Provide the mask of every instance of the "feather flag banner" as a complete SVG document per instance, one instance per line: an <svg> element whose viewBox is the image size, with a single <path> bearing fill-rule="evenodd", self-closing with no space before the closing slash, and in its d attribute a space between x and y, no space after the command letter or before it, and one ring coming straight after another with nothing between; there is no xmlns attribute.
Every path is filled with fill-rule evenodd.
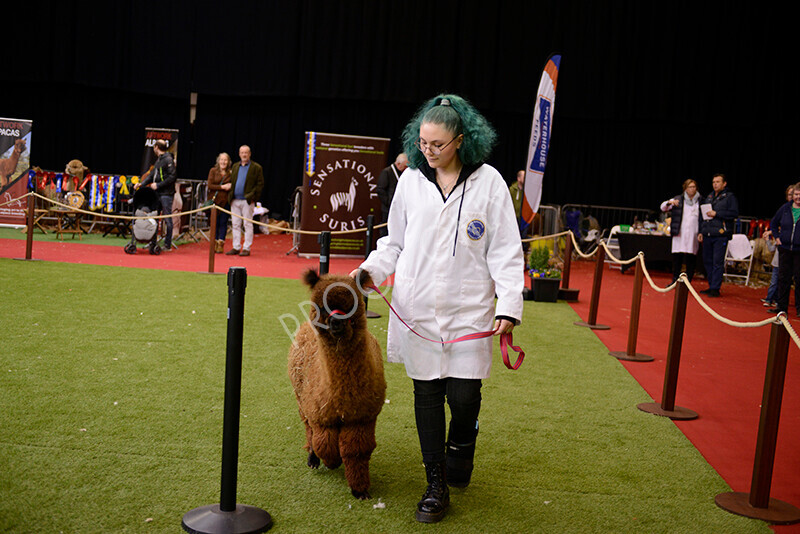
<svg viewBox="0 0 800 534"><path fill-rule="evenodd" d="M540 82L534 112L527 160L525 181L521 212L521 224L526 226L532 222L535 215L539 208L542 192L543 179L551 137L556 87L561 58L561 55L553 55L547 60Z"/></svg>

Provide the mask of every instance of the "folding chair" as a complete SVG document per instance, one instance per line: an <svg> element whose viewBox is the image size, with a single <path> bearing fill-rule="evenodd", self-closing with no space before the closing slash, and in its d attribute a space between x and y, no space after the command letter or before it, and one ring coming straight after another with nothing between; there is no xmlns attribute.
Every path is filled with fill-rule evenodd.
<svg viewBox="0 0 800 534"><path fill-rule="evenodd" d="M734 234L728 242L726 249L723 278L743 278L745 281L745 285L748 285L752 267L753 251L753 244L748 238L746 234ZM746 274L739 274L746 267Z"/></svg>

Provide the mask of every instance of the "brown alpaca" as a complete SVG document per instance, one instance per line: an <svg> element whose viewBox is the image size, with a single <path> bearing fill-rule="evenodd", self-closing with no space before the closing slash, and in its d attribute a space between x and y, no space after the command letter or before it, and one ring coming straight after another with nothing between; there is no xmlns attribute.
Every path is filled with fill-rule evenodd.
<svg viewBox="0 0 800 534"><path fill-rule="evenodd" d="M349 276L319 275L313 269L304 273L304 281L311 288L313 307L306 322L299 328L289 353L288 372L298 401L300 416L305 425L306 435L307 465L314 469L319 467L320 459L331 470L343 463L348 484L354 497L361 499L370 499L369 459L376 445L375 436L376 419L384 404L386 387L380 346L368 329L364 302L354 280ZM368 273L361 270L359 278L362 288L372 284Z"/></svg>
<svg viewBox="0 0 800 534"><path fill-rule="evenodd" d="M9 158L5 159L0 159L0 187L5 187L8 183L10 178L15 172L21 154L25 149L26 145L24 139L17 139L14 144L14 148Z"/></svg>

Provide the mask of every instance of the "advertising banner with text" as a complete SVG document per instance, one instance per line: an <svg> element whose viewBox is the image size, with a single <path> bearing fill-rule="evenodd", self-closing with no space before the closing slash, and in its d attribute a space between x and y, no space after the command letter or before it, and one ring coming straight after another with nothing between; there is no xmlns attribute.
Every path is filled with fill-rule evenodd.
<svg viewBox="0 0 800 534"><path fill-rule="evenodd" d="M380 223L380 201L376 190L379 173L386 167L390 139L314 132L305 132L305 159L301 208L301 229L308 231L347 231L366 227L368 215L375 215L375 225ZM331 239L330 255L363 257L366 250L366 235L364 231L347 234L332 234ZM318 235L301 234L298 253L305 256L319 254Z"/></svg>
<svg viewBox="0 0 800 534"><path fill-rule="evenodd" d="M142 178L146 175L155 163L156 157L153 148L157 140L164 140L167 144L167 151L173 154L176 167L178 160L178 146L179 130L174 129L154 128L147 127L145 130L145 140L141 168Z"/></svg>
<svg viewBox="0 0 800 534"><path fill-rule="evenodd" d="M30 157L32 121L16 119L0 118L0 205L0 224L17 225L26 225L27 199L13 201L27 193L28 177L28 171L30 167Z"/></svg>

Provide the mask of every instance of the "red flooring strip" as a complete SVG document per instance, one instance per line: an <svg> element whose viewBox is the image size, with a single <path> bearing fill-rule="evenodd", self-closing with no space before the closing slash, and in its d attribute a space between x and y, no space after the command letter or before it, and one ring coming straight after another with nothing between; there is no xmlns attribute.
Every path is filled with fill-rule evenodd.
<svg viewBox="0 0 800 534"><path fill-rule="evenodd" d="M750 492L766 365L770 328L735 328L715 320L689 295L675 405L697 411L700 418L690 421L675 421L677 425L735 492ZM800 507L800 382L800 349L792 342L790 346L770 497ZM661 403L674 293L665 294L653 291L645 279L636 352L655 357L653 362L620 362L657 403ZM603 275L596 323L611 326L610 331L595 330L596 336L612 351L626 351L633 284L632 270L625 274L615 269L605 269ZM761 321L769 316L759 300L767 291L723 283L722 297L705 300L717 313L729 319L745 322ZM588 319L594 269L594 262L574 262L569 286L581 289L580 301L571 305L584 321ZM800 533L800 524L773 527L779 534ZM651 273L656 284L663 287L671 282L671 274ZM695 280L694 287L699 290L707 287L703 280ZM792 316L791 323L796 330L800 330L800 320ZM643 412L641 417L656 417Z"/></svg>
<svg viewBox="0 0 800 534"><path fill-rule="evenodd" d="M676 404L698 412L699 419L675 423L735 492L750 492L769 337L769 328L735 328L715 320L689 295ZM125 255L121 247L62 242L34 241L33 258L39 260L198 272L208 272L208 243L181 245L178 250L153 257L143 249L137 255ZM770 497L800 507L800 394L800 350L791 342ZM661 398L674 293L662 294L651 289L645 279L636 351L656 358L651 363L620 362L658 404ZM291 236L256 234L250 257L215 255L215 273L226 273L229 266L245 266L251 276L298 278L305 268L318 267L318 259L285 254L292 248ZM597 322L610 326L610 330L594 332L610 351L626 351L633 279L632 270L624 275L614 268L604 271ZM759 300L766 290L723 284L721 298L708 300L712 308L726 318L747 322L758 321L768 317ZM577 261L572 264L571 287L580 289L580 301L571 305L582 319L588 320L594 262ZM0 257L25 258L25 240L0 240ZM356 258L332 258L330 272L348 273L362 261ZM772 527L779 534L800 534L800 525ZM671 280L668 274L652 273L655 282L663 287ZM800 320L791 317L792 324L800 331ZM694 284L698 290L706 287L701 279ZM641 417L657 417L643 412Z"/></svg>

